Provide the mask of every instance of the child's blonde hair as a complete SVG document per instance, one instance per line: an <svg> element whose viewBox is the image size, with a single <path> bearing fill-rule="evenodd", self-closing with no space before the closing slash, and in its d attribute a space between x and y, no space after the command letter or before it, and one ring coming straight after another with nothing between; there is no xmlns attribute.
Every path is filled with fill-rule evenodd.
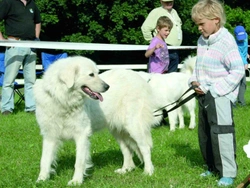
<svg viewBox="0 0 250 188"><path fill-rule="evenodd" d="M211 20L217 18L219 18L220 22L219 21L220 27L223 27L225 25L226 21L226 17L223 5L219 0L199 0L193 7L191 12L192 20L195 22L201 19L207 19Z"/></svg>
<svg viewBox="0 0 250 188"><path fill-rule="evenodd" d="M158 18L156 26L156 29L161 29L165 27L169 28L169 30L171 30L173 26L173 22L166 16L162 16Z"/></svg>

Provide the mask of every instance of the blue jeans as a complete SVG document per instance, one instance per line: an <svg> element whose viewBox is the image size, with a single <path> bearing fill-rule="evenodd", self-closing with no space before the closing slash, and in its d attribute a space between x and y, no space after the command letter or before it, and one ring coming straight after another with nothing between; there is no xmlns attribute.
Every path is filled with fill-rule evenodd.
<svg viewBox="0 0 250 188"><path fill-rule="evenodd" d="M169 54L170 62L167 73L176 72L178 71L179 57L179 56L176 50L169 50Z"/></svg>
<svg viewBox="0 0 250 188"><path fill-rule="evenodd" d="M13 112L14 108L14 93L13 91L15 79L17 76L20 68L22 64L23 67L24 80L25 86L24 84L25 106L25 111L31 111L35 110L35 101L33 95L33 86L35 82L36 78L36 53L32 52L30 48L12 47L6 49L5 56L5 69L4 80L2 89L1 112L8 111Z"/></svg>

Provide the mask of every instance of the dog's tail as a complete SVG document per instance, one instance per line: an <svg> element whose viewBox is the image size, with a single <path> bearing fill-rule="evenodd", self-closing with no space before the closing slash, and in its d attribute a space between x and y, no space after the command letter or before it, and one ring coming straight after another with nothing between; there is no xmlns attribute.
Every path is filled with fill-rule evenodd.
<svg viewBox="0 0 250 188"><path fill-rule="evenodd" d="M197 56L188 56L185 60L184 58L183 65L180 70L180 72L185 73L191 75L192 75L196 62L197 58Z"/></svg>

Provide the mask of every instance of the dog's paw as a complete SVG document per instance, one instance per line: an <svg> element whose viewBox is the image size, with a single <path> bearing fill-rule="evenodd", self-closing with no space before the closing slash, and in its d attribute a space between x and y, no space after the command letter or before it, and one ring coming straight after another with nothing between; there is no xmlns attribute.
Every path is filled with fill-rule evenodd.
<svg viewBox="0 0 250 188"><path fill-rule="evenodd" d="M152 164L150 167L146 168L144 168L144 174L147 175L151 176L153 174L154 170L154 166Z"/></svg>
<svg viewBox="0 0 250 188"><path fill-rule="evenodd" d="M114 171L114 172L118 174L124 174L128 172L126 169L121 168Z"/></svg>
<svg viewBox="0 0 250 188"><path fill-rule="evenodd" d="M170 131L173 131L171 132L175 131L176 128L176 124L170 123Z"/></svg>
<svg viewBox="0 0 250 188"><path fill-rule="evenodd" d="M170 132L175 132L175 128L170 128Z"/></svg>
<svg viewBox="0 0 250 188"><path fill-rule="evenodd" d="M192 130L193 129L194 129L196 125L194 124L190 124L188 128Z"/></svg>
<svg viewBox="0 0 250 188"><path fill-rule="evenodd" d="M185 124L179 124L179 129L184 129L185 128Z"/></svg>
<svg viewBox="0 0 250 188"><path fill-rule="evenodd" d="M194 129L196 125L195 124L193 125L190 124L189 127L190 130L193 130Z"/></svg>
<svg viewBox="0 0 250 188"><path fill-rule="evenodd" d="M70 186L75 186L80 185L84 182L81 180L75 180L73 179L69 181L67 185Z"/></svg>
<svg viewBox="0 0 250 188"><path fill-rule="evenodd" d="M36 181L37 183L48 180L49 179L49 175L39 175L38 179Z"/></svg>
<svg viewBox="0 0 250 188"><path fill-rule="evenodd" d="M113 172L120 174L125 174L125 173L133 171L135 168L135 166L133 165L129 167L123 167L116 170Z"/></svg>

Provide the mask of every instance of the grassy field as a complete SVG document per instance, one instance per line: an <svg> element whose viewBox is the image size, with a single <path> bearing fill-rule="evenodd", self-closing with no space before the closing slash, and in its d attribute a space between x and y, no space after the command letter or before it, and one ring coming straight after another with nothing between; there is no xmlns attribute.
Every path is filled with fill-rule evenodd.
<svg viewBox="0 0 250 188"><path fill-rule="evenodd" d="M217 181L218 177L202 178L198 175L204 171L204 166L198 146L197 133L197 127L191 131L186 126L183 130L178 129L174 132L169 132L169 126L165 125L152 129L152 134L154 145L152 152L152 159L155 169L153 176L147 176L143 175L143 166L135 156L135 160L137 167L134 171L123 175L115 174L114 170L121 167L122 163L122 155L116 142L106 129L91 136L91 153L94 166L90 172L90 176L86 177L82 187L95 188L161 188L208 188L217 187ZM42 145L42 139L40 135L38 126L34 115L23 113L23 103L15 109L15 114L8 116L0 116L0 187L9 188L28 188L32 187L51 188L55 188L66 187L67 183L72 177L74 168L75 154L75 146L73 142L65 142L58 152L58 164L56 168L56 174L52 176L50 180L42 183L36 184L36 180L38 176ZM234 116L236 127L238 175L232 187L236 187L249 173L249 160L243 150L243 145L247 144L250 138L250 94L247 90L246 95L247 106L243 107L238 107L234 109ZM189 118L185 117L186 124L189 124Z"/></svg>

